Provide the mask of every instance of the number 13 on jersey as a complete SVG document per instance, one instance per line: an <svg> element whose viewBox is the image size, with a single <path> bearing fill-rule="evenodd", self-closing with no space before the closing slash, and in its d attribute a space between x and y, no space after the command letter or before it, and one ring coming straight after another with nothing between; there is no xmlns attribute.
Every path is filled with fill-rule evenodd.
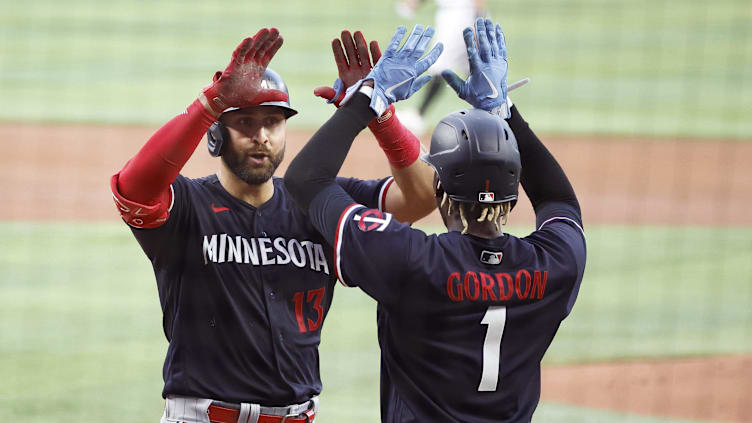
<svg viewBox="0 0 752 423"><path fill-rule="evenodd" d="M500 365L500 349L506 321L506 307L500 306L493 306L488 308L480 324L488 325L485 340L483 346L483 360L481 381L478 387L478 392L496 391L499 377Z"/></svg>

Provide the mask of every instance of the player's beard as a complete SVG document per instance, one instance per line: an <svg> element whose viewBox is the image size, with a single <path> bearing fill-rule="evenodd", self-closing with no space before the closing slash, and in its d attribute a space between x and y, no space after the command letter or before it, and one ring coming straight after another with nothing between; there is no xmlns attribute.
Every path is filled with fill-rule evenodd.
<svg viewBox="0 0 752 423"><path fill-rule="evenodd" d="M263 166L258 166L251 164L251 158L245 153L240 154L230 149L221 156L222 159L230 170L240 179L250 185L259 185L266 182L271 178L284 157L284 147L276 154L271 152L267 152L269 160L264 162Z"/></svg>

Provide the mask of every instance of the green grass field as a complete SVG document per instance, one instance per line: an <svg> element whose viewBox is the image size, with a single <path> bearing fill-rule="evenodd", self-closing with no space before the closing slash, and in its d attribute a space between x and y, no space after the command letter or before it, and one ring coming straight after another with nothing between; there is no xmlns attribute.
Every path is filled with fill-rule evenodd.
<svg viewBox="0 0 752 423"><path fill-rule="evenodd" d="M11 422L72 422L113 418L126 422L155 421L161 412L161 367L167 344L161 331L161 315L152 268L124 224L69 224L1 223L0 237L8 247L0 258L0 375L0 409ZM549 363L571 363L638 358L752 352L752 262L752 228L616 227L589 227L589 259L586 277L572 316L564 322L545 360ZM326 322L321 350L324 385L321 422L372 421L378 420L378 349L375 332L375 303L358 290L337 287L334 304ZM543 422L658 422L655 418L632 416L543 403L535 420ZM521 234L526 230L519 228L511 232Z"/></svg>
<svg viewBox="0 0 752 423"><path fill-rule="evenodd" d="M332 111L311 93L314 87L329 84L337 77L328 42L343 29L362 29L367 36L386 45L397 24L432 23L435 5L429 1L412 22L397 19L392 2L344 1L249 1L237 3L192 0L107 2L107 6L88 0L57 1L37 0L20 7L7 0L0 0L0 92L11 99L0 104L0 121L61 121L159 124L185 109L216 70L225 66L237 42L263 26L278 26L287 41L272 64L289 83L293 105L302 112L290 125L315 129ZM752 4L745 0L635 0L628 2L612 0L507 0L489 3L490 14L501 23L507 35L510 58L510 81L529 76L533 82L513 96L539 131L551 133L587 133L705 137L751 138L752 124L744 110L752 110ZM428 116L433 123L448 112L465 107L448 89ZM417 105L422 93L406 103Z"/></svg>

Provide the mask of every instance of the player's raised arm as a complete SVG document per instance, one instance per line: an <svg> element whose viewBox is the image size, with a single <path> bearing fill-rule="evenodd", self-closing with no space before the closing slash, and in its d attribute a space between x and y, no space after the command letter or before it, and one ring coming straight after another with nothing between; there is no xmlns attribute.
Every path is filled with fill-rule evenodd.
<svg viewBox="0 0 752 423"><path fill-rule="evenodd" d="M233 107L242 107L266 101L287 101L287 95L281 91L262 89L260 82L268 64L284 41L276 28L262 28L255 36L244 39L233 52L232 59L224 71L216 73L213 81L185 111L168 122L157 131L131 160L127 162L120 172L111 177L111 188L123 220L135 227L152 228L160 226L167 220L171 198L169 187L192 154L209 127L223 111Z"/></svg>
<svg viewBox="0 0 752 423"><path fill-rule="evenodd" d="M388 159L396 184L387 191L384 208L399 220L411 223L429 214L436 207L433 195L433 172L430 167L418 159L422 148L420 140L401 123L396 115L394 106L390 105L382 115L372 119L368 125ZM345 94L345 90L367 76L381 57L381 52L377 41L371 41L369 45L360 31L356 31L352 34L346 30L342 30L341 39L335 38L332 42L332 49L339 76L332 87L317 87L313 93L338 107Z"/></svg>
<svg viewBox="0 0 752 423"><path fill-rule="evenodd" d="M550 209L564 210L565 215L574 219L581 225L581 216L580 207L573 189L564 172L553 156L534 133L508 98L507 93L507 76L508 70L506 45L504 36L500 26L487 19L477 18L475 26L477 41L471 28L466 28L463 33L470 65L470 75L466 81L462 81L456 74L448 70L441 74L459 96L475 107L505 117L517 139L522 164L521 183L532 203L538 221L537 227L556 212Z"/></svg>
<svg viewBox="0 0 752 423"><path fill-rule="evenodd" d="M424 31L422 25L417 25L403 46L399 48L406 31L405 27L399 27L380 60L366 76L349 87L343 100L344 104L316 133L291 163L285 176L285 183L294 199L308 214L317 228L333 245L338 218L354 202L334 181L356 135L376 116L381 116L391 103L407 98L427 82L431 76L419 76L438 58L442 48L441 43L433 48L424 59L420 60L430 41L434 31L430 26Z"/></svg>
<svg viewBox="0 0 752 423"><path fill-rule="evenodd" d="M537 228L549 218L559 214L572 218L582 227L581 209L574 190L565 173L555 158L535 134L514 105L511 110L511 117L507 120L517 139L522 166L520 182L531 202L536 214Z"/></svg>

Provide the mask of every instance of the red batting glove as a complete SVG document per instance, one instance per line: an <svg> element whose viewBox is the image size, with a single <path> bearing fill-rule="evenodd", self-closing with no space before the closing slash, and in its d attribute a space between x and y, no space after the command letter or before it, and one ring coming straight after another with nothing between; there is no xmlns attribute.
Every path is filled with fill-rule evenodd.
<svg viewBox="0 0 752 423"><path fill-rule="evenodd" d="M336 38L332 40L332 50L338 71L338 75L343 84L342 90L339 94L334 88L325 86L319 87L314 90L314 94L332 102L338 107L341 100L344 98L346 89L368 75L372 67L381 58L381 52L377 41L374 40L367 44L361 31L355 31L354 36L348 31L344 29L341 33L341 40Z"/></svg>
<svg viewBox="0 0 752 423"><path fill-rule="evenodd" d="M334 88L326 86L322 86L314 89L314 95L325 99L329 102L333 103L338 109L340 105L340 101L344 98L345 94L345 90L341 90L337 99L334 98L337 93Z"/></svg>
<svg viewBox="0 0 752 423"><path fill-rule="evenodd" d="M287 101L287 95L279 90L261 89L261 82L265 69L284 41L276 28L262 28L255 36L244 39L234 50L231 61L224 71L216 73L213 82L203 90L209 106L217 117L220 114L230 107L246 107L269 101Z"/></svg>
<svg viewBox="0 0 752 423"><path fill-rule="evenodd" d="M324 86L315 89L314 94L327 100L338 107L346 92L346 88L354 84L369 74L372 68L381 57L381 52L377 41L372 41L368 46L361 31L356 31L352 37L348 30L343 30L341 34L341 41L335 38L332 42L332 49L342 86L339 92L335 88ZM417 160L420 152L420 141L402 125L396 117L394 105L390 105L382 115L373 119L368 125L392 166L399 169L409 166Z"/></svg>

